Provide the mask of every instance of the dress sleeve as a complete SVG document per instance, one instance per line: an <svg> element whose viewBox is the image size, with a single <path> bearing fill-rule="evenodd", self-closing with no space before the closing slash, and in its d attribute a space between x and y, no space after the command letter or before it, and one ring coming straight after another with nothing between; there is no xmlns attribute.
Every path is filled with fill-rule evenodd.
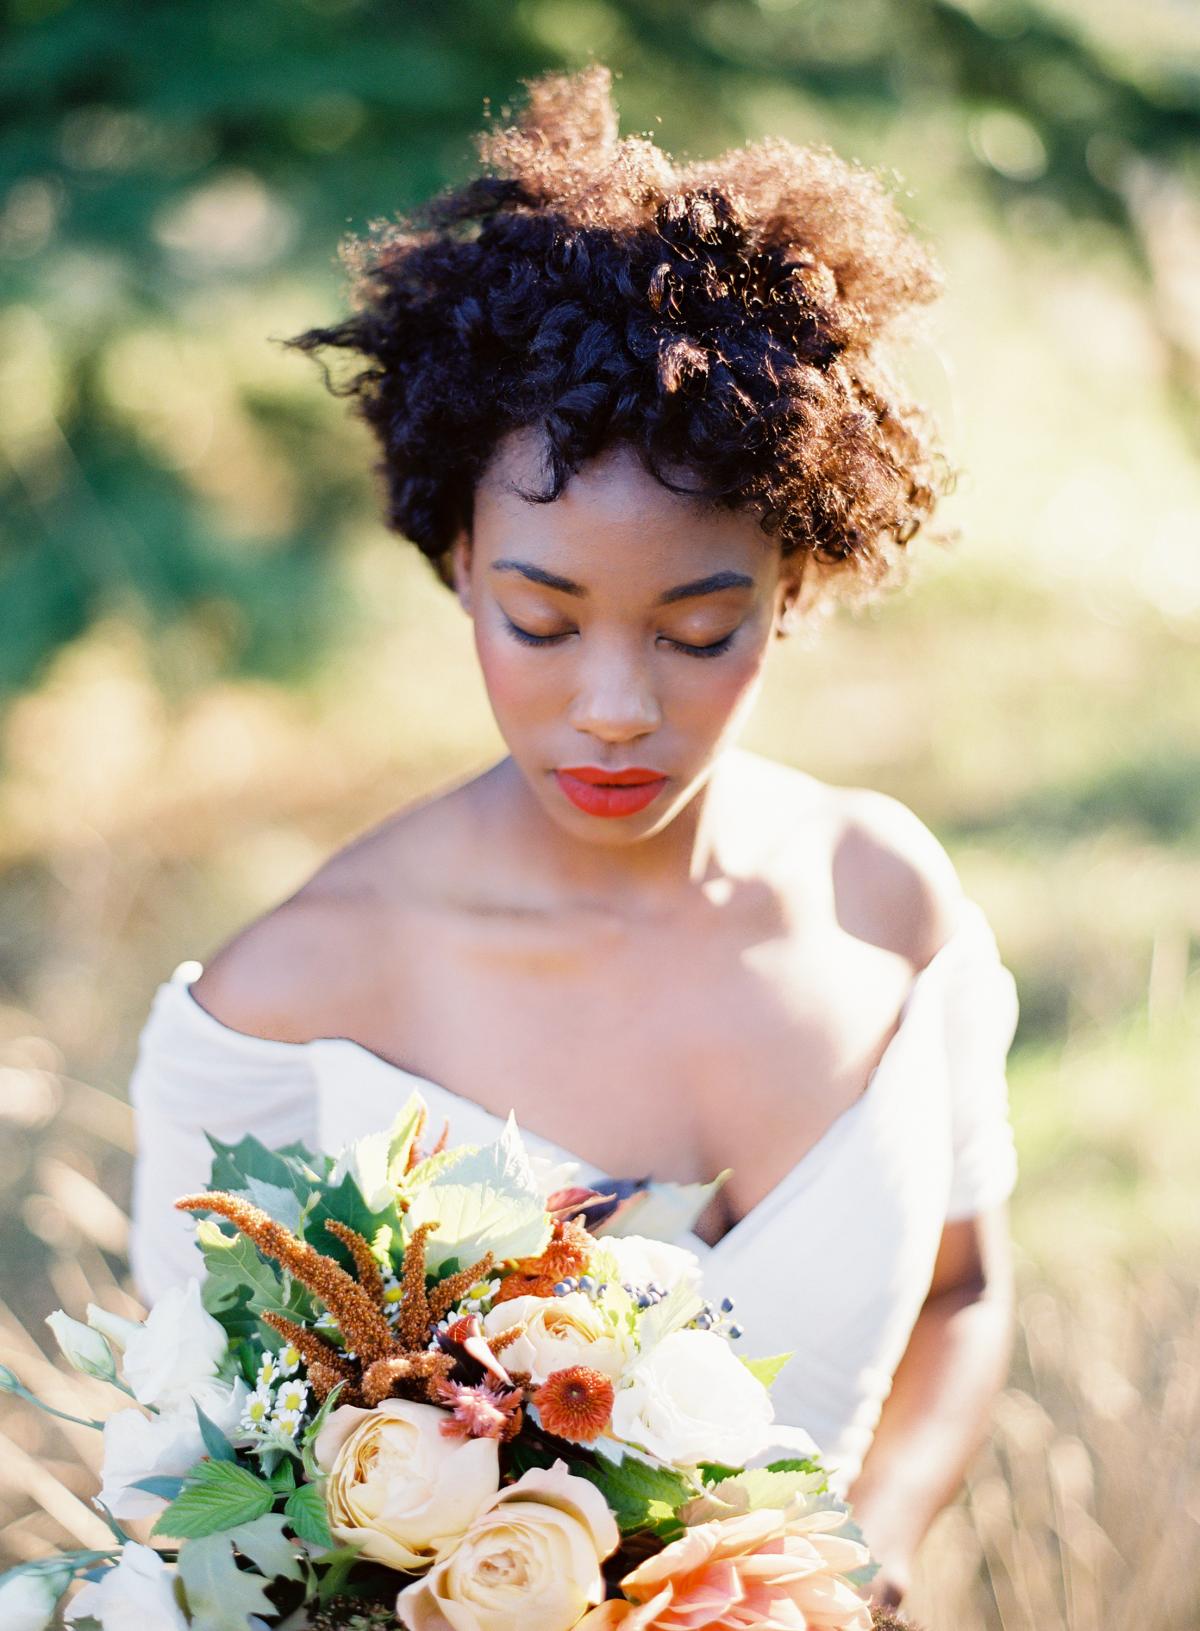
<svg viewBox="0 0 1200 1631"><path fill-rule="evenodd" d="M174 1199L207 1185L213 1155L205 1133L231 1143L250 1132L272 1147L299 1140L314 1148L317 1117L315 1084L305 1045L252 1037L226 1027L192 998L187 984L201 972L199 963L183 962L157 990L140 1036L129 1090L136 1124L130 1248L131 1270L138 1295L148 1307L171 1286L203 1272L203 1260L194 1240L195 1216L174 1210Z"/></svg>
<svg viewBox="0 0 1200 1631"><path fill-rule="evenodd" d="M1003 964L991 926L977 902L966 900L960 954L949 973L945 1018L952 1112L953 1166L946 1221L968 1218L1008 1198L1017 1184L1018 1164L1009 1110L1007 1056L1017 1025L1019 1007L1016 983L1010 970Z"/></svg>

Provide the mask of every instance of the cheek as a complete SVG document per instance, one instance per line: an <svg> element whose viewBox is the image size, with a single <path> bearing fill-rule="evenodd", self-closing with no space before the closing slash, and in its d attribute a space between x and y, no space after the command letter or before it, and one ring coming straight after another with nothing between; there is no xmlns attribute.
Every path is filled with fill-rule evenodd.
<svg viewBox="0 0 1200 1631"><path fill-rule="evenodd" d="M540 665L535 660L541 653L527 651L500 631L477 626L475 644L481 671L493 710L498 718L527 717L530 713L553 707L556 691L548 663Z"/></svg>
<svg viewBox="0 0 1200 1631"><path fill-rule="evenodd" d="M692 724L714 736L719 736L728 723L739 716L756 694L764 666L764 652L749 645L744 653L733 650L721 657L710 659L675 658L673 664L684 664L684 672L677 675L675 688L676 714L680 721ZM686 671L693 669L700 670L696 675Z"/></svg>

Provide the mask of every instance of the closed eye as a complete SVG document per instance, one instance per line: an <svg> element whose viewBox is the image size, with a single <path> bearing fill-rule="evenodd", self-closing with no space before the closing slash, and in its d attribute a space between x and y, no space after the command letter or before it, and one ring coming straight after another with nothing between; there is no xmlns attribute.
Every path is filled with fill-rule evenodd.
<svg viewBox="0 0 1200 1631"><path fill-rule="evenodd" d="M716 657L729 648L737 631L736 629L717 641L703 646L679 641L666 636L659 636L673 649L684 654L699 658ZM518 626L505 616L505 622L508 632L520 643L537 647L553 646L569 638L574 631L566 631L557 634L539 635Z"/></svg>

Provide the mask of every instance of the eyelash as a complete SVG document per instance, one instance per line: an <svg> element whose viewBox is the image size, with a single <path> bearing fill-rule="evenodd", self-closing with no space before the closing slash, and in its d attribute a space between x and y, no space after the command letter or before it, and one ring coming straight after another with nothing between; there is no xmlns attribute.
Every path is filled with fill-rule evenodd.
<svg viewBox="0 0 1200 1631"><path fill-rule="evenodd" d="M736 629L718 641L706 646L698 646L668 639L668 643L677 651L690 656L703 659L717 657L731 646ZM509 633L520 643L536 647L552 645L567 637L566 633L557 635L541 636L522 629L506 617L505 622Z"/></svg>

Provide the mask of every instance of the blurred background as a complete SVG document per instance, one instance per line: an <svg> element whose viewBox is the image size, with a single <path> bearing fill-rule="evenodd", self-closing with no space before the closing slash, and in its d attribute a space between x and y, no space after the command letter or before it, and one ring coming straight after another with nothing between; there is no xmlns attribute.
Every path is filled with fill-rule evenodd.
<svg viewBox="0 0 1200 1631"><path fill-rule="evenodd" d="M53 1402L77 1411L84 1383L57 1370L44 1314L95 1300L132 1315L125 1261L131 1134L125 1089L154 987L293 890L330 851L410 798L478 771L501 753L457 603L380 520L367 434L280 339L344 310L337 241L468 172L485 104L504 107L526 75L601 58L615 69L624 128L696 157L765 133L823 143L893 173L904 208L945 264L949 293L908 367L965 471L945 513L960 535L948 550L918 540L911 587L780 647L746 743L835 783L876 786L906 801L944 842L994 928L1022 1000L1009 1074L1022 1171L1013 1209L1021 1279L1014 1371L966 1488L929 1536L909 1610L933 1631L1193 1631L1200 1618L1200 975L1200 9L1190 0L475 0L436 7L343 0L215 0L149 8L124 0L8 0L0 55L0 1358ZM9 1563L106 1533L89 1506L96 1436L0 1400L0 1519Z"/></svg>

